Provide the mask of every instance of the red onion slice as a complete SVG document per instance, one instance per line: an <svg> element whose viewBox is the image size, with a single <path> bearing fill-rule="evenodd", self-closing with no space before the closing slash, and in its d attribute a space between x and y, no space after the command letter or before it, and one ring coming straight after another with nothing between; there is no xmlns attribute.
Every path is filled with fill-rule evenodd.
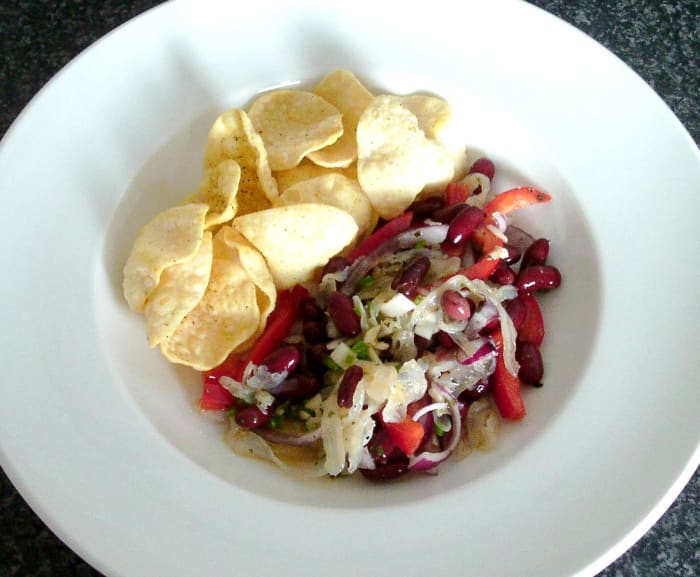
<svg viewBox="0 0 700 577"><path fill-rule="evenodd" d="M448 402L450 407L450 414L452 421L452 425L450 442L446 448L439 452L430 452L426 451L409 458L409 469L416 471L427 471L434 468L448 458L456 448L461 436L461 414L459 408L459 404L450 394Z"/></svg>
<svg viewBox="0 0 700 577"><path fill-rule="evenodd" d="M293 446L308 446L313 444L321 439L321 429L320 427L309 432L297 435L286 433L269 429L260 428L255 430L256 435L257 434L269 442L277 444Z"/></svg>

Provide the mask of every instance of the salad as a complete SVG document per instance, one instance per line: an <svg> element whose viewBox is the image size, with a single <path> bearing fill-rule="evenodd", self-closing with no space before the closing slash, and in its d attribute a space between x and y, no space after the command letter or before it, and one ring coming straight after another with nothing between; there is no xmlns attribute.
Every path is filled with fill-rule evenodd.
<svg viewBox="0 0 700 577"><path fill-rule="evenodd" d="M562 274L549 261L549 242L509 223L510 215L521 208L550 201L549 194L526 185L497 193L490 191L496 168L488 158L479 158L461 181L452 182L437 194L420 197L398 216L378 222L378 226L349 252L329 259L319 281L299 284L281 291L264 329L246 353L231 354L222 364L203 373L202 409L225 412L228 424L227 439L237 453L269 459L282 467L309 468L314 474L335 476L359 473L371 480L389 480L412 472L434 472L445 460L475 448L488 449L496 441L500 420L522 420L526 413L521 387L541 387L544 371L540 347L546 334L540 304L541 293L560 287Z"/></svg>

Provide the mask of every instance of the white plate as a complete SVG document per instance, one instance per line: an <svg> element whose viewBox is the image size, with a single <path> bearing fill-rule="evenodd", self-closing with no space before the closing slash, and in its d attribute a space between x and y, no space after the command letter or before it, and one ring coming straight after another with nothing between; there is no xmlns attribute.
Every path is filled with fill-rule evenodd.
<svg viewBox="0 0 700 577"><path fill-rule="evenodd" d="M42 519L87 561L109 576L283 575L372 576L478 575L482 577L594 575L640 537L674 499L698 465L700 432L697 346L700 341L696 220L700 165L697 147L662 101L620 61L578 31L521 2L463 2L460 16L452 19L453 3L375 3L362 11L357 3L231 3L218 12L199 2L166 4L120 28L76 59L36 97L4 138L0 152L0 187L3 191L0 301L3 305L0 453L4 470ZM527 395L528 417L521 425L507 427L497 451L444 466L437 477L382 486L351 480L304 482L284 476L268 465L231 456L220 440L220 429L191 408L198 391L197 375L170 366L146 346L141 318L129 312L120 295L120 271L136 231L153 215L189 193L197 181L205 136L213 119L225 108L245 104L257 91L280 84L312 82L334 67L349 67L375 88L398 92L428 90L448 98L461 115L466 143L487 153L500 165L498 185L533 183L553 193L555 202L523 218L553 241L552 257L564 272L564 288L547 297L546 387Z"/></svg>

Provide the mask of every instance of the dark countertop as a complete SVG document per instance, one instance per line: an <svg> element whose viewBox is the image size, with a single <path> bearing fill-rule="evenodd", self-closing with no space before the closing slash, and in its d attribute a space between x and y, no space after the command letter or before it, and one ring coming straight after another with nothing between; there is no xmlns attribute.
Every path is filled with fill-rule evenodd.
<svg viewBox="0 0 700 577"><path fill-rule="evenodd" d="M535 4L571 23L609 48L646 80L666 102L689 131L697 144L700 140L700 117L698 110L700 83L700 0L532 0ZM60 68L101 36L159 1L89 0L55 1L3 0L0 4L0 40L1 44L0 97L1 135L5 132L28 101ZM625 554L601 573L598 577L691 577L700 574L700 475L698 471L675 502L650 531ZM0 577L48 577L68 575L100 577L98 573L73 553L51 533L26 504L2 472L0 480Z"/></svg>

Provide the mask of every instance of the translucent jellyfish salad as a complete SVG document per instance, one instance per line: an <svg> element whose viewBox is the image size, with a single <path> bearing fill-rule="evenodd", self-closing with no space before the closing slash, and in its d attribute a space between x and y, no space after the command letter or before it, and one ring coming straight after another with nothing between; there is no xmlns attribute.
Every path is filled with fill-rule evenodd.
<svg viewBox="0 0 700 577"><path fill-rule="evenodd" d="M331 258L318 281L279 292L276 305L262 334L245 354L233 355L215 369L205 372L201 408L225 413L228 424L226 439L237 453L271 460L283 468L301 469L313 474L335 476L359 473L374 481L394 479L410 472L434 473L447 458L494 446L502 419L518 421L526 415L521 388L542 386L544 370L540 349L545 331L540 305L541 293L560 287L561 273L549 261L549 240L534 237L508 221L514 212L524 207L551 201L550 194L525 185L495 194L490 190L495 168L490 159L477 159L463 180L448 184L442 194L418 199L402 214L380 225L348 254Z"/></svg>

